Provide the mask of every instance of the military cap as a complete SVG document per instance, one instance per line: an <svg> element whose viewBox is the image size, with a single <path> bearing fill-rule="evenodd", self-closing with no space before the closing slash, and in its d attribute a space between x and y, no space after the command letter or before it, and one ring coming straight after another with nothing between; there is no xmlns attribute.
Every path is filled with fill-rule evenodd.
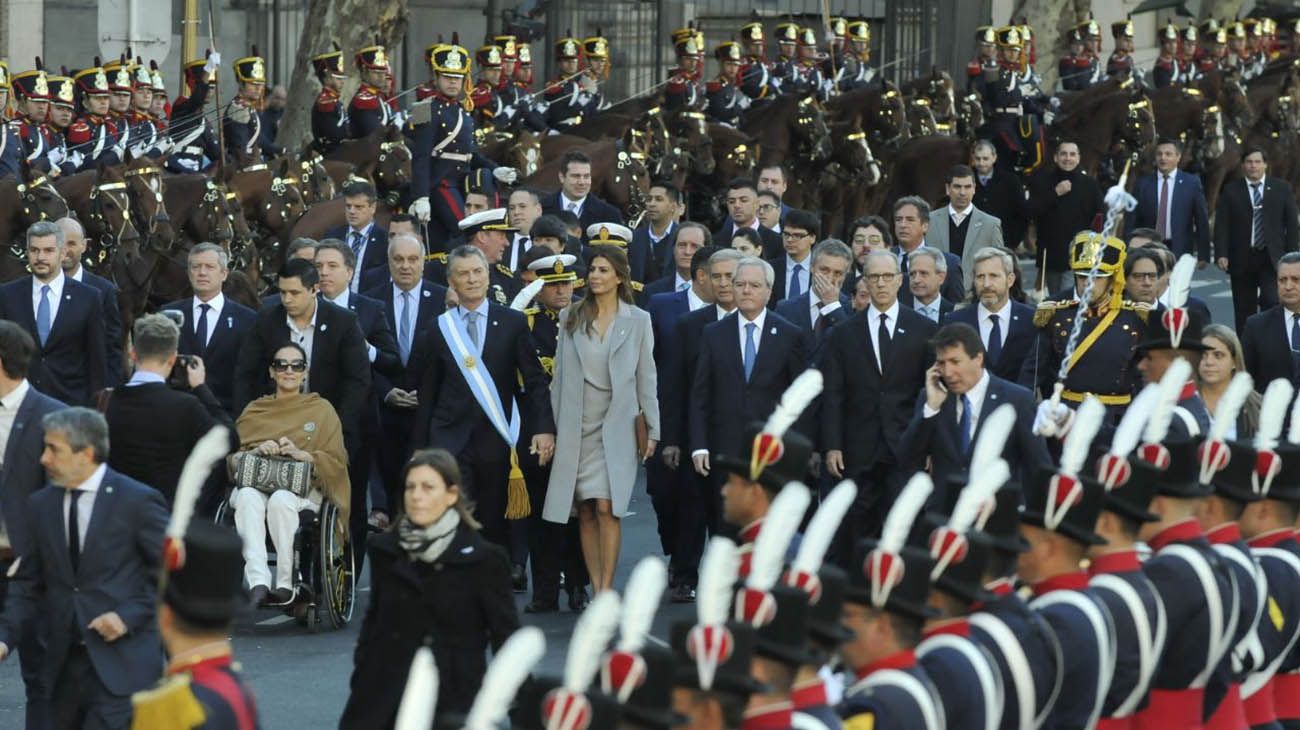
<svg viewBox="0 0 1300 730"><path fill-rule="evenodd" d="M225 627L248 601L242 587L244 566L241 538L233 529L202 520L194 520L187 526L184 537L183 559L178 567L168 569L162 596L163 603L189 622L204 627Z"/></svg>
<svg viewBox="0 0 1300 730"><path fill-rule="evenodd" d="M1047 468L1038 468L1033 474L1025 488L1025 505L1021 513L1021 521L1065 536L1085 545L1105 544L1105 539L1095 533L1094 529L1104 501L1105 487L1087 475L1070 475Z"/></svg>
<svg viewBox="0 0 1300 730"><path fill-rule="evenodd" d="M1097 269L1098 276L1108 277L1122 274L1124 261L1126 257L1126 247L1122 240L1115 237L1103 238L1100 234L1085 230L1074 237L1070 251L1070 265L1072 271L1083 273L1091 271L1095 262L1100 259Z"/></svg>
<svg viewBox="0 0 1300 730"><path fill-rule="evenodd" d="M166 89L164 79L156 60L151 60L150 64L151 86L156 93L165 93Z"/></svg>
<svg viewBox="0 0 1300 730"><path fill-rule="evenodd" d="M491 200L496 194L494 178L491 171L486 168L478 168L467 173L462 183L462 192L466 195L476 193L485 195Z"/></svg>
<svg viewBox="0 0 1300 730"><path fill-rule="evenodd" d="M636 723L638 727L664 729L682 726L688 719L672 710L672 694L676 665L674 654L670 649L646 642L635 654L624 652L612 652L605 657L599 676L603 693L621 700L621 713L623 717Z"/></svg>
<svg viewBox="0 0 1300 730"><path fill-rule="evenodd" d="M871 40L871 30L870 23L866 20L860 19L848 23L847 30L849 40L868 42Z"/></svg>
<svg viewBox="0 0 1300 730"><path fill-rule="evenodd" d="M812 27L804 27L799 29L799 44L804 47L809 47L816 48L818 44L817 33Z"/></svg>
<svg viewBox="0 0 1300 730"><path fill-rule="evenodd" d="M50 92L50 103L70 108L75 105L75 84L72 78L65 76L47 76L47 82Z"/></svg>
<svg viewBox="0 0 1300 730"><path fill-rule="evenodd" d="M742 40L752 42L761 42L765 39L763 23L760 21L752 21L741 26L740 31L740 36Z"/></svg>
<svg viewBox="0 0 1300 730"><path fill-rule="evenodd" d="M455 77L463 77L470 73L471 65L468 51L459 45L449 44L436 44L428 50L428 59L433 71L440 74Z"/></svg>
<svg viewBox="0 0 1300 730"><path fill-rule="evenodd" d="M1121 37L1134 38L1134 27L1131 18L1127 18L1123 20L1117 21L1111 23L1111 29L1112 37L1117 39Z"/></svg>
<svg viewBox="0 0 1300 730"><path fill-rule="evenodd" d="M1089 18L1085 21L1079 24L1077 28L1082 36L1086 38L1093 37L1100 37L1101 34L1099 25L1094 18L1090 14Z"/></svg>
<svg viewBox="0 0 1300 730"><path fill-rule="evenodd" d="M587 229L588 245L605 244L625 247L630 244L634 233L628 228L620 224L606 222L590 224Z"/></svg>
<svg viewBox="0 0 1300 730"><path fill-rule="evenodd" d="M0 60L0 89L9 90L11 83L7 62Z"/></svg>
<svg viewBox="0 0 1300 730"><path fill-rule="evenodd" d="M715 57L721 62L741 62L742 58L741 50L739 44L733 41L726 41L718 45L715 51Z"/></svg>
<svg viewBox="0 0 1300 730"><path fill-rule="evenodd" d="M361 49L356 53L354 59L358 68L362 70L376 70L387 71L389 68L389 58L383 45L372 45Z"/></svg>
<svg viewBox="0 0 1300 730"><path fill-rule="evenodd" d="M588 58L605 59L609 58L609 44L607 39L603 37L599 29L595 35L584 39L583 44L584 52Z"/></svg>
<svg viewBox="0 0 1300 730"><path fill-rule="evenodd" d="M40 63L41 59L37 58L37 69L27 71L14 75L11 80L12 88L18 98L33 100L48 100L50 95L48 78Z"/></svg>
<svg viewBox="0 0 1300 730"><path fill-rule="evenodd" d="M567 35L557 40L555 44L555 52L557 60L570 60L580 58L582 46L582 44L577 38Z"/></svg>
<svg viewBox="0 0 1300 730"><path fill-rule="evenodd" d="M492 38L492 44L498 47L503 59L509 61L513 61L518 59L518 45L516 36L507 34L497 35Z"/></svg>
<svg viewBox="0 0 1300 730"><path fill-rule="evenodd" d="M519 230L508 221L506 208L495 208L476 213L466 217L459 222L458 227L467 237L484 230L510 232Z"/></svg>
<svg viewBox="0 0 1300 730"><path fill-rule="evenodd" d="M82 94L94 96L99 95L105 95L110 94L107 77L102 67L94 66L77 72L73 78L77 88Z"/></svg>
<svg viewBox="0 0 1300 730"><path fill-rule="evenodd" d="M317 55L312 58L313 69L318 76L323 77L327 75L342 78L347 76L344 64L342 51L336 45L333 50Z"/></svg>
<svg viewBox="0 0 1300 730"><path fill-rule="evenodd" d="M257 55L257 50L254 46L252 55L236 60L233 66L236 79L242 83L266 84L266 71L264 59Z"/></svg>
<svg viewBox="0 0 1300 730"><path fill-rule="evenodd" d="M779 438L764 432L765 423L754 421L747 426L743 443L750 445L745 454L733 455L724 453L714 456L714 462L724 469L778 491L790 482L802 480L808 461L812 454L813 444L806 436L792 429L786 431Z"/></svg>
<svg viewBox="0 0 1300 730"><path fill-rule="evenodd" d="M1162 28L1158 30L1158 41L1162 42L1167 40L1172 41L1177 41L1179 37L1179 31L1177 26L1171 20Z"/></svg>
<svg viewBox="0 0 1300 730"><path fill-rule="evenodd" d="M979 45L995 45L997 42L997 30L992 26L985 25L977 27L975 34L976 43Z"/></svg>
<svg viewBox="0 0 1300 730"><path fill-rule="evenodd" d="M577 257L570 254L557 254L539 258L528 264L528 270L532 271L537 274L537 277L547 283L576 282L578 277L576 267Z"/></svg>
<svg viewBox="0 0 1300 730"><path fill-rule="evenodd" d="M153 89L153 75L151 69L145 65L139 57L136 58L136 63L130 66L133 88L136 89L146 88Z"/></svg>
<svg viewBox="0 0 1300 730"><path fill-rule="evenodd" d="M1199 36L1198 28L1195 24L1189 23L1183 30L1182 28L1181 36L1183 40L1189 43L1195 43Z"/></svg>
<svg viewBox="0 0 1300 730"><path fill-rule="evenodd" d="M517 45L518 59L518 63L522 66L527 66L532 65L530 45L528 42L522 42Z"/></svg>
<svg viewBox="0 0 1300 730"><path fill-rule="evenodd" d="M575 692L566 688L560 678L551 676L539 676L526 681L519 691L513 726L525 730L592 730L617 727L622 709L616 699L594 688L581 692Z"/></svg>
<svg viewBox="0 0 1300 730"><path fill-rule="evenodd" d="M131 70L125 56L102 65L108 81L109 90L115 93L128 92L133 91Z"/></svg>
<svg viewBox="0 0 1300 730"><path fill-rule="evenodd" d="M1019 27L1015 26L1007 26L997 29L997 41L999 46L1007 48L1018 48L1022 47L1022 41Z"/></svg>
<svg viewBox="0 0 1300 730"><path fill-rule="evenodd" d="M503 55L499 46L495 45L484 45L477 49L475 59L480 68L495 69L502 67Z"/></svg>
<svg viewBox="0 0 1300 730"><path fill-rule="evenodd" d="M1226 29L1229 37L1240 39L1244 39L1247 35L1245 25L1239 20L1228 25Z"/></svg>
<svg viewBox="0 0 1300 730"><path fill-rule="evenodd" d="M929 552L905 544L933 487L929 476L919 472L907 484L890 509L879 540L866 540L859 543L855 550L844 601L920 620L936 617L939 611L927 605L934 561Z"/></svg>
<svg viewBox="0 0 1300 730"><path fill-rule="evenodd" d="M775 26L774 33L775 40L781 44L793 44L798 42L800 31L800 26L796 23L787 21L779 23Z"/></svg>
<svg viewBox="0 0 1300 730"><path fill-rule="evenodd" d="M848 24L846 19L842 17L832 17L830 21L830 30L832 35L839 38L846 38L848 33Z"/></svg>

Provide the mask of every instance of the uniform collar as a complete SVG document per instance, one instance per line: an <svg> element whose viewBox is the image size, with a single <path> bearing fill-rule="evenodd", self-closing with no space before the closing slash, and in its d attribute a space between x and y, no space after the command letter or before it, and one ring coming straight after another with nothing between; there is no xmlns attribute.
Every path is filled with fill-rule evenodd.
<svg viewBox="0 0 1300 730"><path fill-rule="evenodd" d="M1051 577L1032 585L1031 590L1036 597L1058 590L1073 590L1078 591L1087 588L1088 582L1088 574L1080 570L1066 573Z"/></svg>
<svg viewBox="0 0 1300 730"><path fill-rule="evenodd" d="M168 675L192 672L197 669L218 669L231 666L233 661L232 654L232 649L228 642L219 642L219 646L205 652L200 649L190 655L173 659L169 664L166 671Z"/></svg>
<svg viewBox="0 0 1300 730"><path fill-rule="evenodd" d="M741 529L738 536L742 544L753 543L757 538L762 527L763 518L759 518Z"/></svg>
<svg viewBox="0 0 1300 730"><path fill-rule="evenodd" d="M803 684L796 684L791 693L791 699L794 709L798 710L829 705L829 700L824 681L820 677L816 677Z"/></svg>
<svg viewBox="0 0 1300 730"><path fill-rule="evenodd" d="M741 722L740 730L787 730L793 726L793 704L788 701L781 701L747 712Z"/></svg>
<svg viewBox="0 0 1300 730"><path fill-rule="evenodd" d="M1205 535L1211 544L1227 544L1241 542L1242 538L1238 522L1229 522L1217 526L1207 531Z"/></svg>
<svg viewBox="0 0 1300 730"><path fill-rule="evenodd" d="M916 665L916 658L914 649L907 649L885 657L867 665L855 673L858 680L864 679L875 672L890 669L902 670L911 668Z"/></svg>
<svg viewBox="0 0 1300 730"><path fill-rule="evenodd" d="M1199 524L1194 518L1189 518L1166 528L1147 542L1152 550L1158 552L1166 546L1176 542L1188 542L1204 536Z"/></svg>
<svg viewBox="0 0 1300 730"><path fill-rule="evenodd" d="M1141 570L1141 562L1135 549L1128 549L1098 556L1091 560L1088 570L1089 575L1110 574L1118 573L1135 572Z"/></svg>
<svg viewBox="0 0 1300 730"><path fill-rule="evenodd" d="M1187 400L1197 395L1197 384L1195 380L1189 380L1182 388L1180 393L1179 400Z"/></svg>
<svg viewBox="0 0 1300 730"><path fill-rule="evenodd" d="M1295 531L1290 528L1278 528L1257 535L1248 541L1248 545L1253 548L1274 547L1287 540L1295 538Z"/></svg>
<svg viewBox="0 0 1300 730"><path fill-rule="evenodd" d="M958 636L966 638L970 637L970 622L965 616L938 622L929 628L923 631L923 637L928 638L941 635L949 635Z"/></svg>

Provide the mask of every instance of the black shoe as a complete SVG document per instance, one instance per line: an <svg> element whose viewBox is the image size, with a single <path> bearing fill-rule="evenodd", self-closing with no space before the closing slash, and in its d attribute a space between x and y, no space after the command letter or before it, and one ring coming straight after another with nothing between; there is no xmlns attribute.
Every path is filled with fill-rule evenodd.
<svg viewBox="0 0 1300 730"><path fill-rule="evenodd" d="M672 589L670 596L670 601L674 603L691 603L695 601L696 597L696 591L694 587L686 584L680 584Z"/></svg>
<svg viewBox="0 0 1300 730"><path fill-rule="evenodd" d="M257 585L252 588L250 592L250 602L253 607L257 607L263 605L267 601L270 591L268 587L264 585Z"/></svg>
<svg viewBox="0 0 1300 730"><path fill-rule="evenodd" d="M532 614L551 613L558 612L559 608L558 599L547 601L539 599L535 599L524 606L524 612Z"/></svg>
<svg viewBox="0 0 1300 730"><path fill-rule="evenodd" d="M288 588L276 588L270 592L269 599L266 605L279 606L285 606L292 602L295 594L293 590Z"/></svg>
<svg viewBox="0 0 1300 730"><path fill-rule="evenodd" d="M518 565L513 565L511 574L512 584L512 589L514 593L526 593L528 590L528 581L524 566Z"/></svg>
<svg viewBox="0 0 1300 730"><path fill-rule="evenodd" d="M587 606L590 601L585 588L580 587L568 593L568 608L575 613L581 613Z"/></svg>

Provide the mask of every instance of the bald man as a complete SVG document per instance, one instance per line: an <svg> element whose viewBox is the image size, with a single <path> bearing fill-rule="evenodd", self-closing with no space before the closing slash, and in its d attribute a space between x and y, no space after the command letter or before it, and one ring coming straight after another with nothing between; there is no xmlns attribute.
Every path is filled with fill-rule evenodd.
<svg viewBox="0 0 1300 730"><path fill-rule="evenodd" d="M63 230L66 240L62 268L66 277L95 288L102 296L101 307L103 311L107 358L107 378L106 387L114 387L124 382L124 334L123 321L119 301L119 290L113 282L87 270L83 264L87 247L84 229L77 219L66 217L55 222Z"/></svg>

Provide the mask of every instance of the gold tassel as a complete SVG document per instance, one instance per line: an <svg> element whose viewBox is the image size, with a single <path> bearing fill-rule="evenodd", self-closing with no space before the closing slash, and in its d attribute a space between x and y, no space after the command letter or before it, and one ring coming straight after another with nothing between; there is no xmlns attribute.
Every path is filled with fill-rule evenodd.
<svg viewBox="0 0 1300 730"><path fill-rule="evenodd" d="M511 465L508 484L507 504L504 518L511 520L523 519L531 515L531 506L526 484L518 462L517 451L511 448Z"/></svg>

